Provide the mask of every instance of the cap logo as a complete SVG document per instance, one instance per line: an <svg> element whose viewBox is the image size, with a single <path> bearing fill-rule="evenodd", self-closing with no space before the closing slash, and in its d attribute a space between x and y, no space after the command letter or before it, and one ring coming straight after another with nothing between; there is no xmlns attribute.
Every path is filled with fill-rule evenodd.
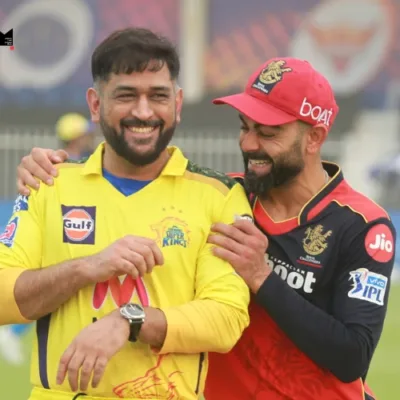
<svg viewBox="0 0 400 400"><path fill-rule="evenodd" d="M317 105L313 105L308 101L307 97L304 97L299 113L299 115L308 119L310 118L314 121L318 123L322 122L324 124L329 127L330 125L330 120L332 116L333 112L332 108L330 109L325 109Z"/></svg>
<svg viewBox="0 0 400 400"><path fill-rule="evenodd" d="M284 73L290 72L293 70L288 67L285 68L286 60L279 60L277 61L273 61L266 66L261 72L253 84L252 87L257 89L265 93L265 94L269 94L276 84L280 82L283 78Z"/></svg>

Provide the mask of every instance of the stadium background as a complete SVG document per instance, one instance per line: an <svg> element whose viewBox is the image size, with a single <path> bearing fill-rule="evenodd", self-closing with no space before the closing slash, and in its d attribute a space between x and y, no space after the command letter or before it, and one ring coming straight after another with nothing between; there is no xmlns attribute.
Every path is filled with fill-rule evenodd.
<svg viewBox="0 0 400 400"><path fill-rule="evenodd" d="M88 116L85 100L85 90L90 84L90 54L95 45L113 30L130 26L144 26L165 34L177 44L182 60L182 74L180 83L186 94L183 119L174 140L193 161L224 171L242 170L242 163L237 144L238 120L234 112L224 107L215 107L210 103L213 97L232 93L242 88L251 72L268 57L291 55L307 59L329 79L336 93L341 111L324 150L325 158L341 163L346 177L355 187L388 208L396 225L400 225L400 191L398 165L400 123L400 24L400 0L237 0L0 0L0 31L5 33L13 29L14 49L0 46L0 226L7 223L15 196L15 171L20 158L34 146L59 147L54 132L54 123L63 113L77 111ZM370 383L382 400L397 400L400 396L397 381L400 376L400 347L395 333L400 331L400 318L396 308L400 306L400 290L395 283L384 335L377 351L370 375ZM0 381L1 399L26 400L29 389L27 365L11 367L0 360ZM29 334L25 343L28 352L31 338Z"/></svg>

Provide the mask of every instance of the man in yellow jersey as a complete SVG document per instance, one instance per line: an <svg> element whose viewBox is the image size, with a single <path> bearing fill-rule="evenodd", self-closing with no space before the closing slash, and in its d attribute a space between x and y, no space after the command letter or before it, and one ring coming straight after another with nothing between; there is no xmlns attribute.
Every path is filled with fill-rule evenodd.
<svg viewBox="0 0 400 400"><path fill-rule="evenodd" d="M208 367L207 352L227 352L234 346L249 323L248 313L249 291L243 280L234 272L230 264L214 256L207 241L212 224L219 221L241 225L236 216L252 214L241 185L222 174L199 167L187 160L178 148L168 146L180 117L182 93L176 82L179 72L179 58L170 41L144 29L129 29L113 33L96 48L92 56L93 88L88 89L87 98L92 120L100 125L105 141L85 163L59 164L57 178L52 186L42 185L28 196L19 196L6 229L0 237L0 325L37 320L31 371L33 390L29 400L113 399L197 399L203 390Z"/></svg>

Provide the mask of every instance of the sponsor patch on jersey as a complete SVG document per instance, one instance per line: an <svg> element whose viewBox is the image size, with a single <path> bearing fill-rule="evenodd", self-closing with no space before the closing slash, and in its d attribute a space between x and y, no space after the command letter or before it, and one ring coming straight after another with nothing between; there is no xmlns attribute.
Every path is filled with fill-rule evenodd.
<svg viewBox="0 0 400 400"><path fill-rule="evenodd" d="M166 217L161 221L155 224L151 225L151 229L155 232L155 239L158 245L162 247L179 246L184 248L188 248L190 244L190 230L188 224L184 221L178 218L174 217Z"/></svg>
<svg viewBox="0 0 400 400"><path fill-rule="evenodd" d="M19 195L15 201L13 209L13 213L16 213L22 211L27 211L28 209L28 197L30 196L20 195Z"/></svg>
<svg viewBox="0 0 400 400"><path fill-rule="evenodd" d="M12 247L14 242L15 237L19 221L19 217L15 217L10 220L2 234L0 236L0 243L1 243L8 247Z"/></svg>
<svg viewBox="0 0 400 400"><path fill-rule="evenodd" d="M265 262L267 263L274 272L292 288L296 290L302 291L309 294L313 292L316 281L317 281L314 272L310 271L306 271L301 268L297 268L285 262L266 253L264 257Z"/></svg>
<svg viewBox="0 0 400 400"><path fill-rule="evenodd" d="M394 253L394 242L392 233L388 226L384 224L377 224L370 229L367 234L365 238L365 248L368 254L376 261L381 263L385 263L390 261L393 257Z"/></svg>
<svg viewBox="0 0 400 400"><path fill-rule="evenodd" d="M369 271L369 269L361 268L350 272L350 280L352 280L353 288L349 291L348 295L350 298L354 298L367 301L381 306L384 304L384 299L386 291L388 281L387 277L377 273Z"/></svg>
<svg viewBox="0 0 400 400"><path fill-rule="evenodd" d="M63 225L63 243L80 244L85 244L94 245L95 240L96 207L78 206L68 206L62 205Z"/></svg>

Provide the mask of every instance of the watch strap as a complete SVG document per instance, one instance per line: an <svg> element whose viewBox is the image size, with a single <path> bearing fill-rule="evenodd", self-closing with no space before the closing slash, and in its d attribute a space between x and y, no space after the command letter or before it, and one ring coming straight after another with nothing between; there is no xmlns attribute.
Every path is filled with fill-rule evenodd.
<svg viewBox="0 0 400 400"><path fill-rule="evenodd" d="M128 341L132 342L136 342L138 338L140 330L142 325L142 321L135 321L129 320L130 326L130 332L129 336Z"/></svg>

